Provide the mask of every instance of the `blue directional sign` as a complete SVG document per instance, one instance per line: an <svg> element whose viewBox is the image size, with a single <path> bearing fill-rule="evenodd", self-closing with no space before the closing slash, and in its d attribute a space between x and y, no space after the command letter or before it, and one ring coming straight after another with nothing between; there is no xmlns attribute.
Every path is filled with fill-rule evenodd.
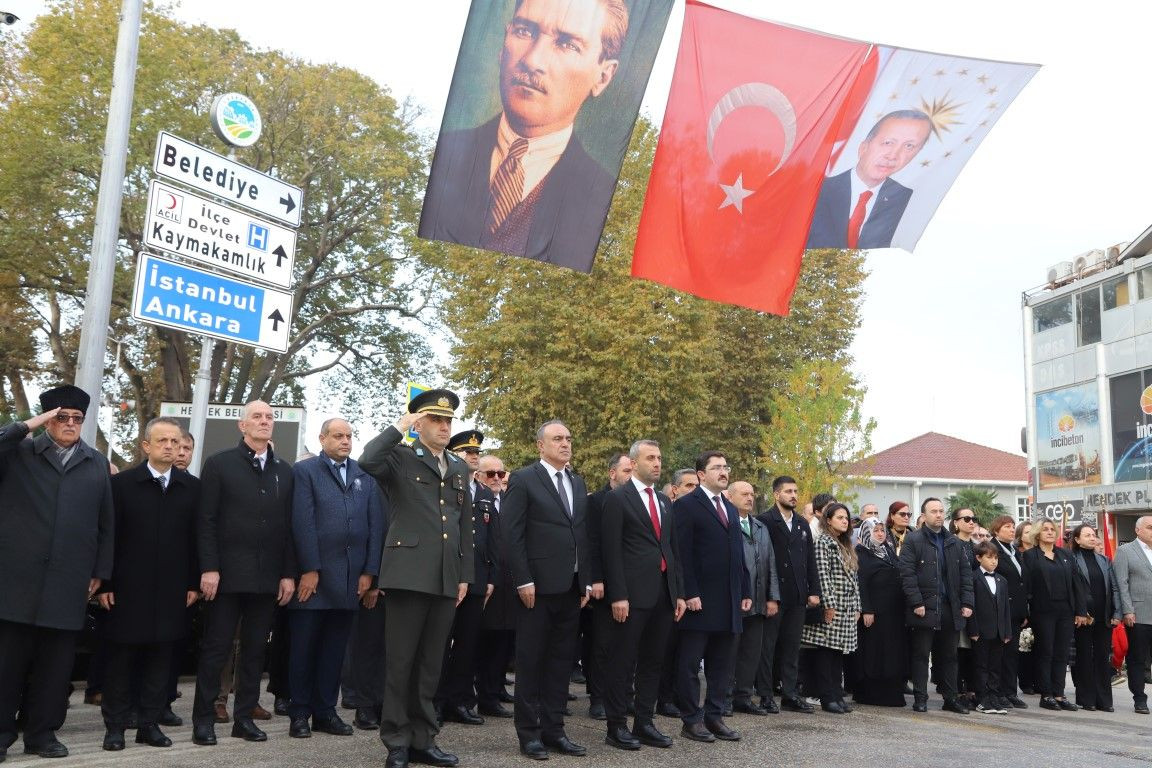
<svg viewBox="0 0 1152 768"><path fill-rule="evenodd" d="M280 352L287 352L292 310L292 295L286 292L225 277L143 253L137 266L132 316L145 322Z"/></svg>
<svg viewBox="0 0 1152 768"><path fill-rule="evenodd" d="M407 386L409 402L418 395L426 391L430 388L426 385L408 381ZM418 439L420 435L412 428L409 429L405 437L409 441L414 441Z"/></svg>

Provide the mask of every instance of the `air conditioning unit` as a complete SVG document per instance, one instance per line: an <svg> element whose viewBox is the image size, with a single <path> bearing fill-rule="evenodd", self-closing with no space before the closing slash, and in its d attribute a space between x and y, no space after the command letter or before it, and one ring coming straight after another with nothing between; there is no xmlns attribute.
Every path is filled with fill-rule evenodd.
<svg viewBox="0 0 1152 768"><path fill-rule="evenodd" d="M1073 265L1071 261L1063 261L1050 266L1047 270L1047 281L1050 286L1055 287L1064 284L1072 279L1073 275Z"/></svg>
<svg viewBox="0 0 1152 768"><path fill-rule="evenodd" d="M1106 254L1104 250L1097 249L1086 252L1075 257L1072 262L1074 275L1078 277L1082 277L1105 268L1106 264Z"/></svg>

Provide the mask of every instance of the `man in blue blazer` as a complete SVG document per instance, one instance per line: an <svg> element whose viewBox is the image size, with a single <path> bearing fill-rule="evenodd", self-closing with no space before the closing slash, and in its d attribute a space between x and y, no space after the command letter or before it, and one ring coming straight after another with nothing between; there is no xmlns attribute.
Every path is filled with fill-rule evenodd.
<svg viewBox="0 0 1152 768"><path fill-rule="evenodd" d="M709 450L698 457L695 466L701 484L691 493L673 504L683 589L687 610L680 622L680 645L677 663L677 697L683 723L682 735L692 740L706 742L739 740L740 735L725 725L722 718L727 688L734 672L734 640L742 628L742 613L752 608L750 584L744 562L744 550L738 512L722 495L729 482L730 467L724 454ZM705 705L701 708L698 670L702 659L704 663L707 686Z"/></svg>
<svg viewBox="0 0 1152 768"><path fill-rule="evenodd" d="M341 720L336 711L340 674L351 628L361 597L373 587L379 569L383 544L384 520L382 496L377 484L351 457L352 429L348 422L337 417L323 421L319 437L321 454L295 464L292 527L300 574L296 595L289 605L290 647L289 662L291 737L310 737L309 715L314 729L335 735L351 735L352 728Z"/></svg>

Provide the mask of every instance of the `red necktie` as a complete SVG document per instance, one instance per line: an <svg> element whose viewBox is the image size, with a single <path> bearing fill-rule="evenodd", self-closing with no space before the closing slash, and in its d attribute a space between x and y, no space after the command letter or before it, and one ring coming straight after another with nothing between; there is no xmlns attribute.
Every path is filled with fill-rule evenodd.
<svg viewBox="0 0 1152 768"><path fill-rule="evenodd" d="M720 521L726 529L729 525L727 516L720 500L719 494L714 499L716 506L716 511Z"/></svg>
<svg viewBox="0 0 1152 768"><path fill-rule="evenodd" d="M865 217L867 208L867 204L873 195L872 190L865 190L859 197L848 222L847 241L848 248L854 249L858 247L859 236Z"/></svg>
<svg viewBox="0 0 1152 768"><path fill-rule="evenodd" d="M645 488L648 495L648 507L656 538L659 541L661 537L661 528L659 516L655 502L654 493L653 488ZM661 564L661 572L666 572L666 561L662 555Z"/></svg>

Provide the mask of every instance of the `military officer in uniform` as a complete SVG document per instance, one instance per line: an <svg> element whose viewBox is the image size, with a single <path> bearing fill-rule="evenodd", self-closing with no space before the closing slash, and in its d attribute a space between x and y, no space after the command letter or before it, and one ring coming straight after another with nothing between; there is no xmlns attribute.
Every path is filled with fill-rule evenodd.
<svg viewBox="0 0 1152 768"><path fill-rule="evenodd" d="M386 615L385 642L388 648L379 737L389 750L385 768L404 768L409 762L441 766L455 766L459 759L436 746L435 738L439 731L433 704L445 648L457 606L462 602L474 577L474 558L468 466L447 449L458 396L449 390L434 388L410 400L407 413L368 444L360 460L362 468L377 479L388 493L392 516L387 533L378 582L384 593ZM410 447L401 441L411 427L419 437Z"/></svg>

